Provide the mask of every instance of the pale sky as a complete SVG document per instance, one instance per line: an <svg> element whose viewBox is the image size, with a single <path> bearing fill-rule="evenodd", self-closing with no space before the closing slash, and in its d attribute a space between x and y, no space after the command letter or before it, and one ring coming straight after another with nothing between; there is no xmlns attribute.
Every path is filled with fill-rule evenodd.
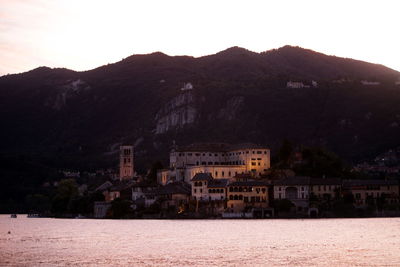
<svg viewBox="0 0 400 267"><path fill-rule="evenodd" d="M141 54L160 51L170 55L182 55L201 56L215 53L233 46L241 46L257 53L286 45L300 46L330 55L353 58L375 63L379 63L400 71L400 1L379 0L375 1L363 0L315 0L240 1L208 0L160 0L125 1L121 0L0 0L0 75L23 72L40 66L63 67L79 71L91 69L106 64L116 62L133 54Z"/></svg>

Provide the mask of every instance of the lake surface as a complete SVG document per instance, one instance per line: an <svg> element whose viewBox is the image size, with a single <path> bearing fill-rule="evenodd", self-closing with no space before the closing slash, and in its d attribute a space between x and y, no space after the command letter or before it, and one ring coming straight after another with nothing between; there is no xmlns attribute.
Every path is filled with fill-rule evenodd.
<svg viewBox="0 0 400 267"><path fill-rule="evenodd" d="M6 215L0 215L0 266L68 266L72 265L83 266L194 266L400 266L400 218L346 219L289 220L108 220L29 218L20 214L16 220Z"/></svg>

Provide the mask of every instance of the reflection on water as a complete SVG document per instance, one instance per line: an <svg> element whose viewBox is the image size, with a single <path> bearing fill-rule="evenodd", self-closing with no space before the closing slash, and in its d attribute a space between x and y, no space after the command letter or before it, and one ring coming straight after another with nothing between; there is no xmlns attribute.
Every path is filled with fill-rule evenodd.
<svg viewBox="0 0 400 267"><path fill-rule="evenodd" d="M30 266L45 265L67 265L92 266L96 265L131 266L244 266L346 266L350 265L373 266L400 266L400 218L295 220L103 220L28 218L20 214L16 220L7 215L0 215L0 265Z"/></svg>

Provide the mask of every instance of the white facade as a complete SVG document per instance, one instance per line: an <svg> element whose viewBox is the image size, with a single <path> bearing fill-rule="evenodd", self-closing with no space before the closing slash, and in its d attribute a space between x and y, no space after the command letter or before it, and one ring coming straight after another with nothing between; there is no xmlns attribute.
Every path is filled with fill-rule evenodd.
<svg viewBox="0 0 400 267"><path fill-rule="evenodd" d="M302 199L307 200L309 196L309 185L278 185L274 186L274 199L283 199L296 200L300 200Z"/></svg>
<svg viewBox="0 0 400 267"><path fill-rule="evenodd" d="M207 184L208 186L208 181L204 180L206 181L200 181L192 182L192 197L196 200L208 200L209 198Z"/></svg>

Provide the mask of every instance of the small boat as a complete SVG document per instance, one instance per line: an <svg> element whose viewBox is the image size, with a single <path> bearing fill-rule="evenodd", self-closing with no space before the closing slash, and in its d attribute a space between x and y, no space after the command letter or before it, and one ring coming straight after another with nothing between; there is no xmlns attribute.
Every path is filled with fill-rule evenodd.
<svg viewBox="0 0 400 267"><path fill-rule="evenodd" d="M86 217L81 215L80 213L79 215L74 218L77 219L86 219Z"/></svg>
<svg viewBox="0 0 400 267"><path fill-rule="evenodd" d="M39 218L39 214L31 213L32 214L28 214L27 217L28 218Z"/></svg>
<svg viewBox="0 0 400 267"><path fill-rule="evenodd" d="M17 214L11 214L11 216L9 217L13 218L17 218Z"/></svg>

